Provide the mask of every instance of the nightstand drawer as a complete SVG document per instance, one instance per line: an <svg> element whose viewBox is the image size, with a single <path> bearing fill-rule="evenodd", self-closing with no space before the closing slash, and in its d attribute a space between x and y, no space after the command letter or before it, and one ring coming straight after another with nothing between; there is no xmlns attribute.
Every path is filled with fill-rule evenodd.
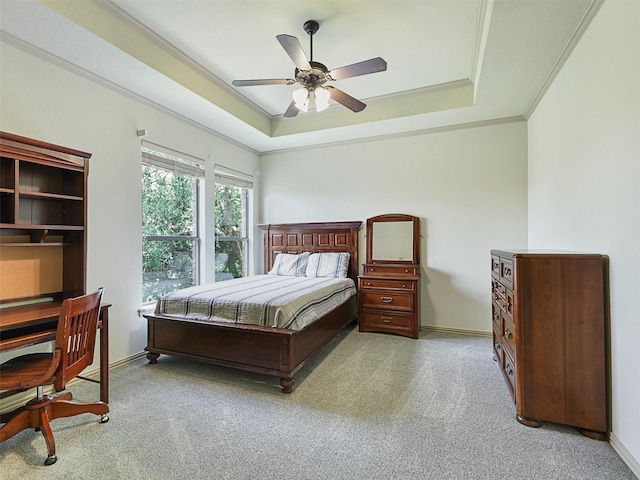
<svg viewBox="0 0 640 480"><path fill-rule="evenodd" d="M411 281L391 280L384 280L372 279L368 278L366 279L361 279L361 288L374 288L391 289L410 290L410 291L414 290L416 282Z"/></svg>
<svg viewBox="0 0 640 480"><path fill-rule="evenodd" d="M407 293L407 294L396 292L376 292L369 290L364 290L362 295L363 301L363 307L381 307L387 309L398 309L412 311L413 309L413 293Z"/></svg>
<svg viewBox="0 0 640 480"><path fill-rule="evenodd" d="M408 314L404 314L393 312L383 312L363 311L359 320L360 323L366 325L380 326L392 328L392 327L403 328L412 328L412 323L413 316Z"/></svg>

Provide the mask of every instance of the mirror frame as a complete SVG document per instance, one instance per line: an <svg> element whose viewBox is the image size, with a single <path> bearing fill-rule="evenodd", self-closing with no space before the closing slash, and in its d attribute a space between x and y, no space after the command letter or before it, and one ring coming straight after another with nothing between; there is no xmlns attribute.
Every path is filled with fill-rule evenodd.
<svg viewBox="0 0 640 480"><path fill-rule="evenodd" d="M372 264L419 264L419 260L420 226L419 217L403 214L386 214L369 218L366 222L366 262ZM387 222L406 222L408 221L412 222L413 228L412 250L413 250L412 260L381 260L373 259L373 229L374 223Z"/></svg>

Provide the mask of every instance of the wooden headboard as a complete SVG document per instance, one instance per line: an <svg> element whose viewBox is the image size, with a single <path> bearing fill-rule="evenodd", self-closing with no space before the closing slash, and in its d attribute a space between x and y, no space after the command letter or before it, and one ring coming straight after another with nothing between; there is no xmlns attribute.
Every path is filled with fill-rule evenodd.
<svg viewBox="0 0 640 480"><path fill-rule="evenodd" d="M350 258L348 276L356 282L359 271L358 254L358 230L363 222L357 221L351 222L302 223L284 224L266 224L258 225L264 232L264 263L265 273L272 268L276 255L280 253L298 254L305 252L317 253L328 252L349 252Z"/></svg>

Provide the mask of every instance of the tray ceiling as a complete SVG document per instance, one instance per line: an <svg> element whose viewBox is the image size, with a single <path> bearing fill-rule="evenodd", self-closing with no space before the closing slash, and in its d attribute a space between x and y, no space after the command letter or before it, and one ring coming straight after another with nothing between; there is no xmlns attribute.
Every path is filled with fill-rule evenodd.
<svg viewBox="0 0 640 480"><path fill-rule="evenodd" d="M527 119L599 8L602 0L402 0L302 2L298 0L227 1L177 0L0 0L2 39L88 77L229 138L259 153L394 134ZM365 111L356 114L334 102L325 112L308 111L293 118L282 118L297 85L232 87L232 79L293 78L295 66L274 37L283 33L297 37L309 57L309 38L301 26L311 18L321 24L313 42L313 58L331 69L379 56L387 60L387 71L333 82L332 85L367 103Z"/></svg>

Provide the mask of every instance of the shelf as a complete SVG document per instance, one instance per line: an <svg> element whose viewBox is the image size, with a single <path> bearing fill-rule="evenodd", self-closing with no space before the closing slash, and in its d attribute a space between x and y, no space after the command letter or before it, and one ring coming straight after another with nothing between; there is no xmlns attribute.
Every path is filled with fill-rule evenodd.
<svg viewBox="0 0 640 480"><path fill-rule="evenodd" d="M81 225L46 225L38 224L40 225L30 224L12 224L2 223L0 225L0 229L23 230L36 230L65 231L83 231L85 227Z"/></svg>
<svg viewBox="0 0 640 480"><path fill-rule="evenodd" d="M39 242L35 243L27 242L18 243L4 242L0 242L0 247L32 247L37 246L35 247L64 246L71 245L71 243L63 242L45 242L41 243Z"/></svg>
<svg viewBox="0 0 640 480"><path fill-rule="evenodd" d="M15 192L15 190L11 188L6 188L0 187L0 193L14 194Z"/></svg>
<svg viewBox="0 0 640 480"><path fill-rule="evenodd" d="M52 200L77 201L84 201L83 197L68 195L52 193L48 193L38 192L19 190L20 197L25 198L34 198Z"/></svg>

